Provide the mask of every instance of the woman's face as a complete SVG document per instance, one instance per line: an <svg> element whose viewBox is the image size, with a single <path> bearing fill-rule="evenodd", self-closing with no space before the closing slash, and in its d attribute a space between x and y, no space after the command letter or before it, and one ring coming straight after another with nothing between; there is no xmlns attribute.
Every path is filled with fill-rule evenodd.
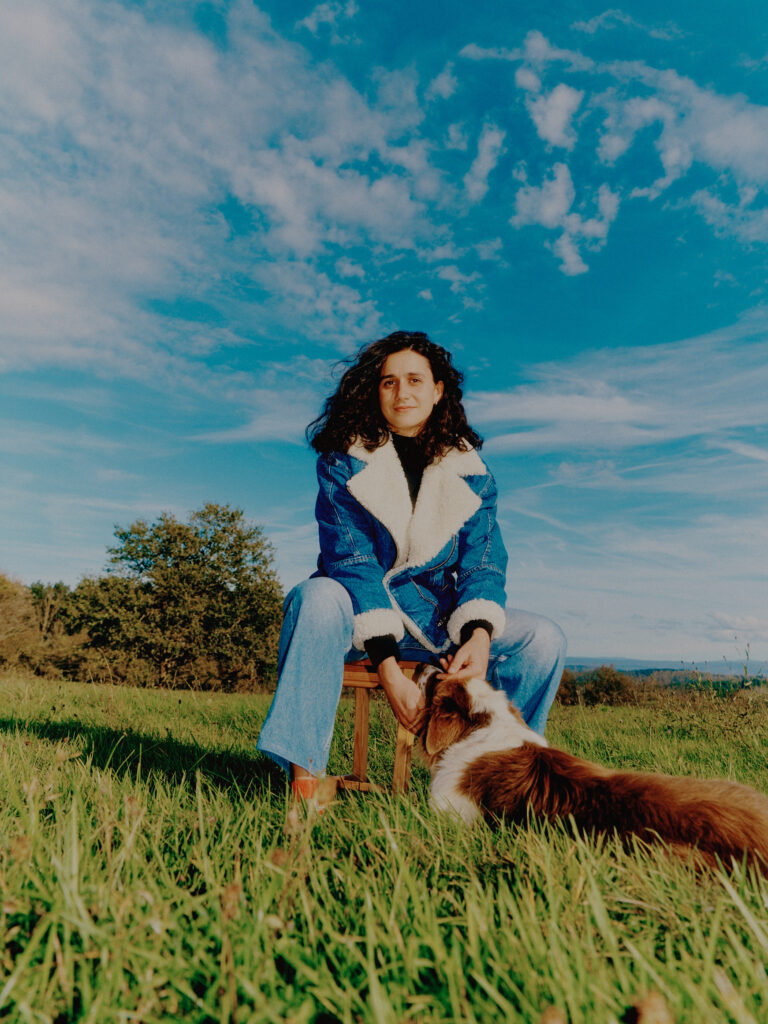
<svg viewBox="0 0 768 1024"><path fill-rule="evenodd" d="M434 380L430 364L427 358L409 349L405 349L388 356L382 367L379 385L379 400L382 413L391 430L395 433L406 436L416 436L427 421L434 407L443 395L443 383Z"/></svg>

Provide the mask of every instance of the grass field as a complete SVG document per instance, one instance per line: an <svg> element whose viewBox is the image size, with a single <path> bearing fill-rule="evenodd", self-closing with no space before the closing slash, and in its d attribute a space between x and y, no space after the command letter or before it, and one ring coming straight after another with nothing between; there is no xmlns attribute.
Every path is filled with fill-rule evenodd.
<svg viewBox="0 0 768 1024"><path fill-rule="evenodd" d="M612 840L581 840L565 830L546 827L466 830L428 810L425 770L417 764L409 797L350 796L335 802L317 822L287 825L284 779L252 747L270 699L133 690L59 683L12 675L0 680L0 1020L39 1022L375 1022L500 1021L628 1024L650 1018L632 1008L649 991L659 992L671 1014L653 1021L756 1022L768 1021L768 884L744 872L700 875L656 849L623 850ZM768 708L759 695L723 699L704 692L613 708L554 707L549 739L605 764L738 779L768 791ZM372 736L372 774L384 783L391 766L392 718L385 706L377 703ZM342 772L351 730L351 705L343 701L330 768Z"/></svg>

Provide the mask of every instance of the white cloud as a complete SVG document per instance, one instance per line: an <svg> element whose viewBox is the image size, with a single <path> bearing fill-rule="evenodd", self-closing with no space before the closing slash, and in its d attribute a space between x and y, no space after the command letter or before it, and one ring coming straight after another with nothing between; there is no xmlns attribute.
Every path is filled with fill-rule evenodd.
<svg viewBox="0 0 768 1024"><path fill-rule="evenodd" d="M588 268L579 251L579 244L584 243L594 252L605 244L610 226L618 213L619 197L606 185L600 186L596 197L597 215L585 218L577 212L572 212L575 190L569 169L564 163L556 163L552 169L552 175L539 186L525 184L517 193L515 199L515 212L509 222L516 228L535 225L562 232L556 240L545 243L561 259L560 269L567 275L572 276L586 272Z"/></svg>
<svg viewBox="0 0 768 1024"><path fill-rule="evenodd" d="M570 172L566 164L556 163L552 169L552 176L544 181L541 186L526 185L517 192L515 200L515 214L511 221L514 227L518 227L535 224L550 228L562 226L574 200L575 192Z"/></svg>
<svg viewBox="0 0 768 1024"><path fill-rule="evenodd" d="M364 268L346 257L342 257L335 262L336 270L339 275L346 278L353 277L364 279L366 275Z"/></svg>
<svg viewBox="0 0 768 1024"><path fill-rule="evenodd" d="M482 275L478 272L464 273L455 265L440 266L437 272L437 277L449 283L451 293L455 295L460 296L464 309L473 309L477 310L482 308L482 301L476 296L483 291Z"/></svg>
<svg viewBox="0 0 768 1024"><path fill-rule="evenodd" d="M485 124L478 142L478 152L468 172L464 177L464 184L467 195L471 202L477 202L484 198L488 190L488 178L497 165L500 158L504 151L503 143L507 133L492 124Z"/></svg>
<svg viewBox="0 0 768 1024"><path fill-rule="evenodd" d="M454 66L452 62L448 62L442 71L430 83L426 91L426 98L429 100L437 98L444 99L449 99L455 92L458 86L458 81L453 72Z"/></svg>
<svg viewBox="0 0 768 1024"><path fill-rule="evenodd" d="M455 123L449 126L448 133L445 144L446 148L464 151L468 148L469 142L465 127L461 124Z"/></svg>
<svg viewBox="0 0 768 1024"><path fill-rule="evenodd" d="M604 184L599 187L597 195L597 202L598 216L585 219L580 218L566 221L566 225L574 235L602 242L607 236L611 224L617 215L620 201L619 195L611 190L609 186Z"/></svg>
<svg viewBox="0 0 768 1024"><path fill-rule="evenodd" d="M768 208L752 206L757 194L754 189L743 189L739 202L735 204L728 204L707 188L695 192L691 198L691 204L701 213L704 218L718 233L736 236L747 244L759 242L768 242Z"/></svg>
<svg viewBox="0 0 768 1024"><path fill-rule="evenodd" d="M480 275L477 271L470 274L465 274L460 271L458 267L452 265L439 268L437 272L437 276L444 280L450 282L452 291L456 293L461 291L468 285L480 279Z"/></svg>
<svg viewBox="0 0 768 1024"><path fill-rule="evenodd" d="M566 65L566 70L581 71L588 71L594 69L595 63L592 59L578 52L553 46L545 36L539 30L532 30L525 36L522 57L524 61L535 68L542 68L551 63L560 63Z"/></svg>
<svg viewBox="0 0 768 1024"><path fill-rule="evenodd" d="M478 61L493 60L516 61L522 59L522 51L516 49L512 50L505 48L491 48L481 47L476 44L466 44L459 53L459 56L469 60Z"/></svg>
<svg viewBox="0 0 768 1024"><path fill-rule="evenodd" d="M627 88L645 87L651 92L645 97L627 96L620 90L608 91L598 102L607 110L599 154L607 161L615 160L629 148L639 131L655 123L662 127L656 143L664 174L646 190L652 198L688 172L694 162L699 162L718 172L728 172L739 183L764 183L768 181L768 107L751 103L743 96L724 96L699 86L691 80L673 71L660 71L639 62L616 62L602 68Z"/></svg>
<svg viewBox="0 0 768 1024"><path fill-rule="evenodd" d="M569 70L591 70L596 65L593 60L578 52L555 47L549 41L539 30L532 30L526 36L522 47L513 49L498 47L482 47L476 44L468 44L460 51L459 56L474 61L497 60L512 62L522 61L536 69L545 67L548 63L557 62L565 64Z"/></svg>
<svg viewBox="0 0 768 1024"><path fill-rule="evenodd" d="M587 113L604 113L597 143L598 157L611 167L627 153L641 134L652 130L662 172L655 178L625 189L630 198L654 200L675 183L682 181L697 164L718 176L709 187L699 187L691 201L712 227L724 234L732 234L747 243L765 241L768 227L763 206L742 200L736 205L726 196L729 188L763 187L768 181L768 106L752 102L742 95L722 95L675 71L655 68L641 61L596 61L577 51L556 47L540 31L531 31L518 49L464 47L461 55L472 60L503 60L518 64L514 82L526 95L526 104L540 138L548 145L574 150L577 142L572 119L582 105ZM619 9L610 9L591 19L574 26L592 35L600 29L625 25L661 38L671 38L680 33L675 26L647 27ZM584 260L573 232L549 244L562 259L562 268L568 273L583 271ZM559 74L574 72L588 76L595 89L588 98L586 88L576 89L562 82L547 92L543 81L550 72Z"/></svg>
<svg viewBox="0 0 768 1024"><path fill-rule="evenodd" d="M178 386L198 376L194 361L221 345L243 344L237 330L212 327L209 316L187 318L183 335L173 325L178 316L153 313L155 299L187 297L213 311L234 278L253 288L285 289L239 307L248 338L273 331L278 315L287 315L295 335L354 343L379 325L376 308L348 283L360 279L360 265L345 255L351 244L414 253L435 241L431 204L450 204L452 196L418 132L422 118L414 72L377 72L375 98L366 98L333 69L315 66L304 49L277 36L265 16L245 0L237 0L227 10L229 47L221 52L191 25L171 25L138 9L74 0L59 8L34 0L9 0L0 7L0 114L5 138L0 157L0 265L0 314L4 326L0 362L6 368L44 363L87 367ZM354 14L352 3L316 7L305 28L316 29Z"/></svg>
<svg viewBox="0 0 768 1024"><path fill-rule="evenodd" d="M373 78L377 85L377 97L380 107L396 118L401 130L406 127L414 128L423 121L425 114L418 101L418 74L414 68L392 70L382 67L374 69Z"/></svg>
<svg viewBox="0 0 768 1024"><path fill-rule="evenodd" d="M568 276L574 276L588 272L589 268L581 256L573 236L565 233L551 243L546 243L552 252L560 259L560 269Z"/></svg>
<svg viewBox="0 0 768 1024"><path fill-rule="evenodd" d="M739 64L750 71L759 71L768 67L768 52L764 55L757 59L744 56L740 59Z"/></svg>
<svg viewBox="0 0 768 1024"><path fill-rule="evenodd" d="M459 249L453 242L448 242L433 247L418 250L418 255L421 260L428 263L432 263L442 261L455 261L461 258L463 254L463 250Z"/></svg>
<svg viewBox="0 0 768 1024"><path fill-rule="evenodd" d="M265 287L269 296L267 306L277 324L301 323L307 336L346 350L365 339L378 336L381 329L381 317L373 301L362 297L358 291L348 285L335 282L327 274L308 264L298 261L262 263L257 270L259 282Z"/></svg>
<svg viewBox="0 0 768 1024"><path fill-rule="evenodd" d="M528 67L522 66L515 72L515 83L517 87L526 91L536 93L540 92L542 83L540 77Z"/></svg>
<svg viewBox="0 0 768 1024"><path fill-rule="evenodd" d="M498 261L501 257L501 253L503 246L502 238L497 238L485 241L475 244L475 250L482 261Z"/></svg>
<svg viewBox="0 0 768 1024"><path fill-rule="evenodd" d="M527 99L527 106L540 138L551 145L572 150L576 142L576 134L573 128L572 119L584 96L584 92L560 83L550 93Z"/></svg>
<svg viewBox="0 0 768 1024"><path fill-rule="evenodd" d="M327 28L330 34L330 41L334 44L338 44L352 41L352 37L342 35L339 29L340 23L352 18L360 11L354 0L348 0L344 3L337 0L318 4L305 18L296 23L296 28L305 28L315 36L320 36L321 30Z"/></svg>

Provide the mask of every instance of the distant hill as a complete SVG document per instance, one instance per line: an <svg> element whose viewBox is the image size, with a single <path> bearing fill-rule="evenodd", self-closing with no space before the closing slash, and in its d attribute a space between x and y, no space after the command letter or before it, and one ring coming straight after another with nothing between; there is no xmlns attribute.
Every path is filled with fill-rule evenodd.
<svg viewBox="0 0 768 1024"><path fill-rule="evenodd" d="M618 671L643 673L655 670L663 670L676 672L685 671L694 671L713 676L742 676L744 672L744 663L722 659L718 661L703 661L694 662L679 660L647 660L624 658L590 658L573 656L567 659L566 666L575 671L583 670L587 671L603 665L613 665ZM763 677L768 676L768 663L755 661L748 666L748 674L752 677L758 676Z"/></svg>

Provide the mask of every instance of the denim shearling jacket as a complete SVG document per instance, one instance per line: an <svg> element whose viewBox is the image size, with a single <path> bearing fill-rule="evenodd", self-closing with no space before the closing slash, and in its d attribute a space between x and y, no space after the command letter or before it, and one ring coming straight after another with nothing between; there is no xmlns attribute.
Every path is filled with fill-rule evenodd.
<svg viewBox="0 0 768 1024"><path fill-rule="evenodd" d="M459 643L461 628L466 623L480 618L491 624L494 637L504 629L505 585L507 556L496 520L496 487L494 479L475 450L461 451L454 448L425 468L415 507L411 503L406 477L391 438L371 453L357 442L344 454L335 452L319 456L317 467L319 491L316 507L320 545L317 574L338 580L349 592L354 610L353 646L361 651L369 638L391 634L400 642L405 631L436 655Z"/></svg>

